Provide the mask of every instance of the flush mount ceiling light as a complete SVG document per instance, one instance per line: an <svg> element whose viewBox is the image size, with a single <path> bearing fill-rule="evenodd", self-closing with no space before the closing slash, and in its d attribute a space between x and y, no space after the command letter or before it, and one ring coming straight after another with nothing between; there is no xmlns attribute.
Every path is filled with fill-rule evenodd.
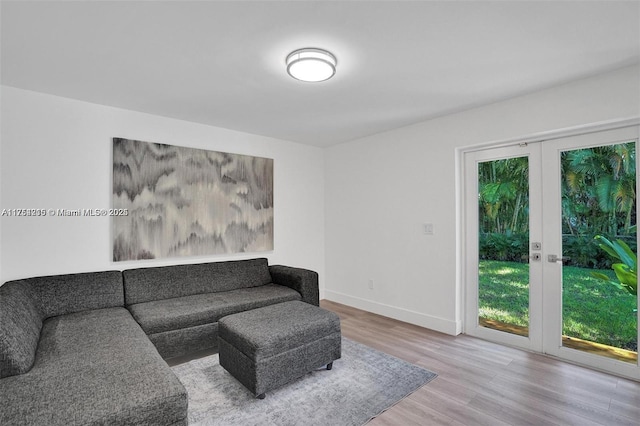
<svg viewBox="0 0 640 426"><path fill-rule="evenodd" d="M335 56L329 52L318 48L305 48L294 51L286 57L287 72L294 78L306 82L319 82L324 81L330 78L335 74L337 62Z"/></svg>

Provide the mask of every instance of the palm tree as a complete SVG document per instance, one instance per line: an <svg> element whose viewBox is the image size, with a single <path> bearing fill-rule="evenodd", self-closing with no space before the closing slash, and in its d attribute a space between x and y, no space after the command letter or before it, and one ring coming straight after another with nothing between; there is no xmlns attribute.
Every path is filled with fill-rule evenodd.
<svg viewBox="0 0 640 426"><path fill-rule="evenodd" d="M634 221L635 203L635 142L625 143L563 152L561 156L563 195L562 201L565 231L573 235L586 233L604 233L617 236L620 230L627 235Z"/></svg>
<svg viewBox="0 0 640 426"><path fill-rule="evenodd" d="M527 157L514 158L497 160L480 163L478 171L481 233L527 232L528 228L528 161Z"/></svg>

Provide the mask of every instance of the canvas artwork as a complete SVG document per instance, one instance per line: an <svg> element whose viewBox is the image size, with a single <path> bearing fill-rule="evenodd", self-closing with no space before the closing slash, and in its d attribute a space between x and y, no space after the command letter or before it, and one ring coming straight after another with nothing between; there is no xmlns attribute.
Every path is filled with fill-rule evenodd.
<svg viewBox="0 0 640 426"><path fill-rule="evenodd" d="M273 250L273 159L226 153L118 138L113 138L113 208L127 214L113 217L113 260L117 261L203 255L266 251Z"/></svg>

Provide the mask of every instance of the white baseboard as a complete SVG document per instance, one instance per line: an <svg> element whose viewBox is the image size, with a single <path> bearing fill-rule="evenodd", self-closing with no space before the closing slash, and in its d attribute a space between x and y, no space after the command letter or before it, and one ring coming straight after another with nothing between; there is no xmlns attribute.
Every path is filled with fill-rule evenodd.
<svg viewBox="0 0 640 426"><path fill-rule="evenodd" d="M461 333L462 328L460 322L449 320L434 316L424 314L413 311L384 304L325 289L323 299L339 303L384 316L430 329L451 335L456 335Z"/></svg>

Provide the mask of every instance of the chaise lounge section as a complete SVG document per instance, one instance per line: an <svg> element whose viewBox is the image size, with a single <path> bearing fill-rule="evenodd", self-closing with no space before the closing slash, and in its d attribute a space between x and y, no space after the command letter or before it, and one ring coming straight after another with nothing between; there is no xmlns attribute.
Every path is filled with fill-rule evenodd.
<svg viewBox="0 0 640 426"><path fill-rule="evenodd" d="M117 271L32 278L7 283L0 288L0 378L0 425L187 425L187 394L185 388L171 371L124 305L124 297L121 273Z"/></svg>

